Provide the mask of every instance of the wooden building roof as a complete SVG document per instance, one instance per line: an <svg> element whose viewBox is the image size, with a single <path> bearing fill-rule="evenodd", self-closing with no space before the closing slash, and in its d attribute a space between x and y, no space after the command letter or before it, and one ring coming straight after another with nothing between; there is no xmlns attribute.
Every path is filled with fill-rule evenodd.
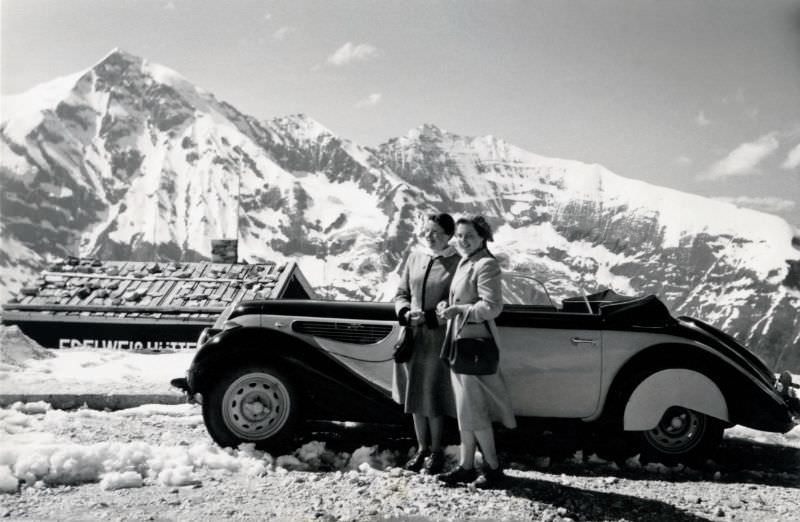
<svg viewBox="0 0 800 522"><path fill-rule="evenodd" d="M229 305L244 300L281 298L289 284L299 285L311 296L313 291L293 262L249 264L230 264L203 262L133 262L70 258L53 264L36 279L23 287L16 296L3 305L3 321L20 316L58 319L101 318L121 320L142 319L159 321L163 319L210 322Z"/></svg>

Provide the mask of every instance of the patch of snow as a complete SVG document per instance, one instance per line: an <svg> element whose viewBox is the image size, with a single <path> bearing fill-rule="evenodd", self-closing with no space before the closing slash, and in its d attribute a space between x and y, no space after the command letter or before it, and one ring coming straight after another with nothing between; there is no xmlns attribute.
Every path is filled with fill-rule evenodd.
<svg viewBox="0 0 800 522"><path fill-rule="evenodd" d="M24 367L28 362L36 360L43 360L55 358L55 353L51 350L45 349L22 332L17 325L0 325L0 371L7 371L11 369Z"/></svg>
<svg viewBox="0 0 800 522"><path fill-rule="evenodd" d="M28 161L25 156L19 154L11 149L5 140L0 140L0 164L18 176L24 176L32 179L34 176L34 170Z"/></svg>
<svg viewBox="0 0 800 522"><path fill-rule="evenodd" d="M60 77L35 86L21 94L0 97L0 114L2 114L2 121L5 125L4 134L15 143L23 144L28 133L41 123L46 111L55 109L58 104L67 97L86 70Z"/></svg>
<svg viewBox="0 0 800 522"><path fill-rule="evenodd" d="M369 447L363 446L357 449L353 452L347 465L349 469L358 470L363 472L367 472L371 470L383 470L393 466L397 459L397 455L389 450L380 451L377 445Z"/></svg>
<svg viewBox="0 0 800 522"><path fill-rule="evenodd" d="M44 401L26 402L17 401L10 406L10 409L26 414L43 414L51 410L52 408L50 404Z"/></svg>
<svg viewBox="0 0 800 522"><path fill-rule="evenodd" d="M339 183L331 183L324 173L310 173L302 179L302 189L311 197L312 201L309 207L304 213L305 220L313 223L318 221L323 228L327 227L344 215L349 225L348 230L355 228L362 228L381 234L388 223L388 217L380 210L379 201L377 195L361 189L356 181L346 181Z"/></svg>
<svg viewBox="0 0 800 522"><path fill-rule="evenodd" d="M237 449L224 449L210 442L200 442L190 445L159 442L107 442L91 444L79 444L61 438L66 431L81 432L83 424L92 419L97 424L112 425L119 424L115 419L148 415L160 422L159 415L167 415L171 422L182 417L193 418L202 423L199 406L151 406L113 412L85 410L69 411L49 410L44 413L22 413L37 410L24 405L15 409L0 409L0 491L15 491L19 479L30 485L41 481L47 485L76 484L100 481L100 488L109 490L155 484L170 486L184 486L198 483L198 475L203 470L220 470L227 473L257 476L294 470L316 471L324 469L372 473L396 467L400 455L395 451L381 450L376 446L359 448L351 455L346 452L337 453L327 449L324 442L312 441L300 447L293 453L273 459L269 454L255 449L252 444L243 444Z"/></svg>
<svg viewBox="0 0 800 522"><path fill-rule="evenodd" d="M184 352L151 354L106 350L87 350L71 349L51 350L43 348L19 332L17 326L2 326L0 330L0 382L3 388L22 394L67 394L71 393L94 394L179 394L169 383L171 379L184 375L195 352L190 350Z"/></svg>
<svg viewBox="0 0 800 522"><path fill-rule="evenodd" d="M144 486L143 479L141 475L135 471L129 471L119 472L113 471L103 475L99 485L102 490L115 490L127 488L136 488Z"/></svg>
<svg viewBox="0 0 800 522"><path fill-rule="evenodd" d="M495 234L495 241L501 246L496 248L515 263L508 268L515 271L519 262L534 262L537 266L533 276L538 276L537 272L553 272L563 274L570 274L574 272L573 268L553 259L547 255L548 250L553 249L563 250L566 254L565 258L570 259L575 265L583 261L586 265L587 271L592 274L580 282L585 292L594 286L609 288L626 295L637 295L638 291L631 285L630 278L612 273L612 268L631 260L624 254L615 254L602 244L594 244L588 241L570 241L559 233L550 222L540 224L518 227L505 224L498 228Z"/></svg>
<svg viewBox="0 0 800 522"><path fill-rule="evenodd" d="M12 473L10 466L2 464L4 465L0 465L0 492L7 493L11 493L16 492L19 486L19 481L16 476Z"/></svg>
<svg viewBox="0 0 800 522"><path fill-rule="evenodd" d="M529 209L530 209L530 205L519 201L511 205L510 210L512 215L517 215Z"/></svg>

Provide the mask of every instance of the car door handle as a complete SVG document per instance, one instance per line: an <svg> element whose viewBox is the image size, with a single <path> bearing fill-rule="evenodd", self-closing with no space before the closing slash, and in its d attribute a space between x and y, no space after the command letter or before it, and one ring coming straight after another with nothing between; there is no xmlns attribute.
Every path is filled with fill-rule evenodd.
<svg viewBox="0 0 800 522"><path fill-rule="evenodd" d="M571 340L572 344L597 344L597 340L593 339L586 339L575 337L571 338Z"/></svg>

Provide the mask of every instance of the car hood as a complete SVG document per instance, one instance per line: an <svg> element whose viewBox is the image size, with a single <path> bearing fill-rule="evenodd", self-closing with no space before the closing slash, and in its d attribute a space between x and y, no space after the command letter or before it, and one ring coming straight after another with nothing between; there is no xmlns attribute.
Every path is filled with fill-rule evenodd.
<svg viewBox="0 0 800 522"><path fill-rule="evenodd" d="M276 300L252 301L242 302L234 309L229 318L250 314L283 315L299 317L317 317L368 320L393 321L397 320L393 303L379 302L326 301L322 300L294 299L278 299Z"/></svg>

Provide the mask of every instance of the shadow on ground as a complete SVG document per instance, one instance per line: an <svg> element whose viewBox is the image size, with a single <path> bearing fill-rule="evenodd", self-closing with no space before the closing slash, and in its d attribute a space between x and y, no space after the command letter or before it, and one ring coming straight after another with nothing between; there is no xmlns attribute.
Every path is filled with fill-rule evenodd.
<svg viewBox="0 0 800 522"><path fill-rule="evenodd" d="M642 522L685 522L707 520L706 518L690 513L665 502L611 492L582 489L558 483L524 478L511 478L506 488L510 495L521 497L532 501L565 507L566 512L563 516L588 520L634 520Z"/></svg>
<svg viewBox="0 0 800 522"><path fill-rule="evenodd" d="M660 480L675 482L696 482L712 480L724 483L740 482L785 487L800 488L800 450L791 447L761 443L745 439L725 438L712 458L704 463L688 469L643 464L639 467L626 464L626 457L612 458L618 453L619 441L609 441L590 431L563 426L559 429L545 431L526 429L497 432L497 444L501 457L510 467L522 470L533 470L550 474L567 474L579 476L614 476L634 480L653 480L655 475ZM310 423L308 429L297 443L301 444L310 440L325 441L330 449L351 452L358 447L378 445L382 449L388 449L406 453L416 444L412 427L392 425L322 423ZM454 426L449 426L445 434L446 444L458 444L458 433ZM629 448L625 455L636 454Z"/></svg>

